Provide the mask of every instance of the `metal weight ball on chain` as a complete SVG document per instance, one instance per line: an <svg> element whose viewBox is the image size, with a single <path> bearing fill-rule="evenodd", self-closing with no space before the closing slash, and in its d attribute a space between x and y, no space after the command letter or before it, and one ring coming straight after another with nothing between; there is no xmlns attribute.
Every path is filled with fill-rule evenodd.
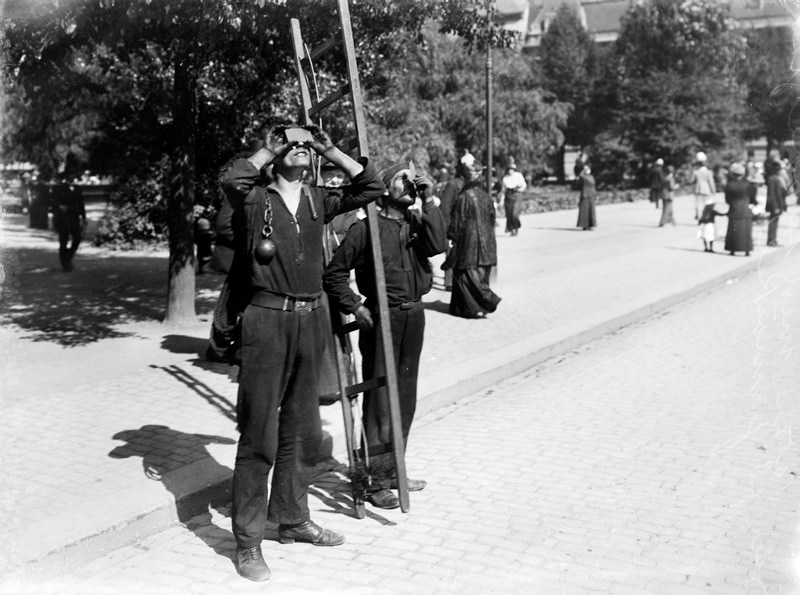
<svg viewBox="0 0 800 595"><path fill-rule="evenodd" d="M271 261L276 251L276 244L269 237L272 233L272 211L270 198L268 196L264 217L265 224L262 229L262 238L255 247L255 257L257 262L262 265L268 265Z"/></svg>

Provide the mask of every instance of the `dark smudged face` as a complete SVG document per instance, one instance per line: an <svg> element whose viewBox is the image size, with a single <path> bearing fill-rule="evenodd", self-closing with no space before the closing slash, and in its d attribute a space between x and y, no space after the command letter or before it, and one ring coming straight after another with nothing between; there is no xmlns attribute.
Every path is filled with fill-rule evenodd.
<svg viewBox="0 0 800 595"><path fill-rule="evenodd" d="M408 207L414 203L415 199L409 193L409 189L405 179L410 176L410 171L406 169L399 172L394 176L387 187L389 200L395 207L400 208Z"/></svg>

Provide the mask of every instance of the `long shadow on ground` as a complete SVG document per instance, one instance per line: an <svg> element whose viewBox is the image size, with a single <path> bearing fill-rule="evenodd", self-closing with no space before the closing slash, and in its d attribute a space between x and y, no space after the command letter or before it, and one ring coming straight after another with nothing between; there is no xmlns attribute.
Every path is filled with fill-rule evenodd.
<svg viewBox="0 0 800 595"><path fill-rule="evenodd" d="M138 322L158 322L163 318L167 297L167 258L162 254L134 253L83 253L79 250L74 260L75 270L69 273L62 272L58 263L57 245L45 247L3 247L3 272L5 277L0 302L0 311L5 322L29 332L24 338L34 341L49 341L68 347L85 345L107 338L129 336L133 333L125 329L124 324ZM213 311L217 293L223 281L222 276L202 275L197 277L198 297L195 305L198 313Z"/></svg>
<svg viewBox="0 0 800 595"><path fill-rule="evenodd" d="M190 495L186 493L186 477L175 471L186 465L195 464L195 472L210 477L223 477L232 473L229 468L218 463L205 447L210 444L221 444L234 445L236 441L225 437L181 432L162 425L153 424L119 432L112 437L124 443L114 448L108 456L115 459L142 457L143 474L149 479L161 482L174 497L178 519L219 555L234 560L235 556L235 543L231 532L215 525L209 521L210 510L214 509L224 516L229 516L230 493L228 484L213 485L205 490Z"/></svg>

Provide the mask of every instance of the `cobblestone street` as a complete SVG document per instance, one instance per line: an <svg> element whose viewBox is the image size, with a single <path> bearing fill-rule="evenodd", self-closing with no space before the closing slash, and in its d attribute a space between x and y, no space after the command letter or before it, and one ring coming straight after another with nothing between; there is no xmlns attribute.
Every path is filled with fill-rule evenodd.
<svg viewBox="0 0 800 595"><path fill-rule="evenodd" d="M410 514L369 508L366 520L350 517L348 486L336 472L322 473L311 492L312 517L322 525L346 533L348 543L335 549L279 545L271 533L262 546L273 575L266 588L281 593L798 593L798 515L800 462L795 437L800 429L800 410L796 402L800 377L800 269L797 255L790 252L785 260L644 321L607 336L461 401L457 407L441 408L417 420L407 457L410 476L428 480L427 490L412 494ZM237 577L231 558L234 548L227 508L220 508L109 554L41 586L41 591L87 593L202 593L255 592L265 588Z"/></svg>

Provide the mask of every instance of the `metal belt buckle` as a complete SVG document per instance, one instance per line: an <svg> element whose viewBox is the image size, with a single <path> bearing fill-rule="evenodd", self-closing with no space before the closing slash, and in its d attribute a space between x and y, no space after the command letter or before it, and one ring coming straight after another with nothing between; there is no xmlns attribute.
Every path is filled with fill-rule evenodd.
<svg viewBox="0 0 800 595"><path fill-rule="evenodd" d="M311 312L312 310L310 302L300 300L296 300L294 310L297 312Z"/></svg>

